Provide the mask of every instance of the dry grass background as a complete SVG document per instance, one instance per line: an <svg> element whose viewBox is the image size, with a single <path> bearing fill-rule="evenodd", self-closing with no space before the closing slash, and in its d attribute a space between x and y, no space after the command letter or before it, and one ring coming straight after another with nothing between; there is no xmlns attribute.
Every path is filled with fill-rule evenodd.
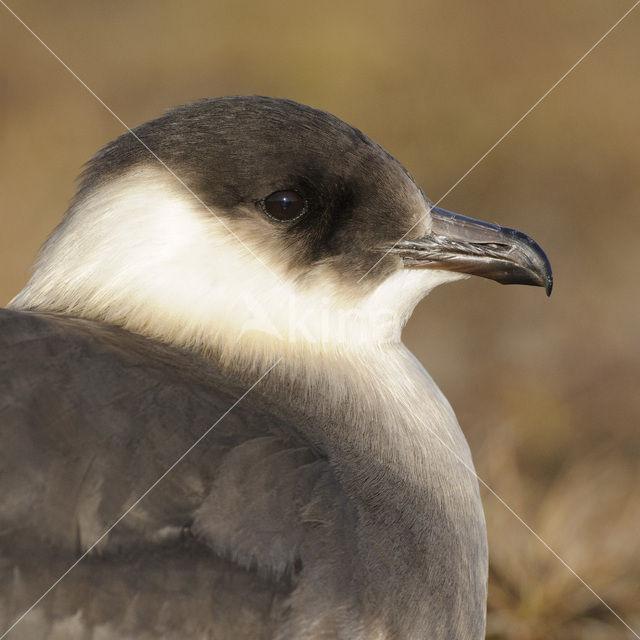
<svg viewBox="0 0 640 640"><path fill-rule="evenodd" d="M541 290L471 280L436 291L418 307L404 337L452 401L474 452L478 473L635 629L640 631L640 399L639 288L640 282L640 7L470 175L442 202L443 207L522 229L537 239L549 254L557 280L550 301ZM131 126L159 115L166 107L206 96L252 93L289 97L327 110L358 126L399 158L435 200L631 5L631 0L520 3L506 0L478 3L454 0L276 1L110 2L12 0L11 7ZM0 297L4 303L23 286L37 248L66 209L80 165L123 128L0 6ZM483 492L492 551L488 638L494 639L612 639L633 637L490 493Z"/></svg>

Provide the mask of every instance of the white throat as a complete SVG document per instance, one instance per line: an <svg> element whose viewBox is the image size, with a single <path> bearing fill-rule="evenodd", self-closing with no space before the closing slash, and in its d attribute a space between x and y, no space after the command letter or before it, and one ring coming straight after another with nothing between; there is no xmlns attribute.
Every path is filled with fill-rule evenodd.
<svg viewBox="0 0 640 640"><path fill-rule="evenodd" d="M363 298L345 292L336 276L326 265L319 264L304 278L293 279L282 270L282 254L239 226L235 238L220 216L208 210L161 168L140 167L104 185L75 204L44 246L30 281L11 303L12 308L47 311L97 319L174 344L205 350L222 343L227 346L249 342L264 346L305 345L314 348L337 346L355 348L399 342L401 329L418 301L435 286L464 276L450 272L423 270L400 270Z"/></svg>

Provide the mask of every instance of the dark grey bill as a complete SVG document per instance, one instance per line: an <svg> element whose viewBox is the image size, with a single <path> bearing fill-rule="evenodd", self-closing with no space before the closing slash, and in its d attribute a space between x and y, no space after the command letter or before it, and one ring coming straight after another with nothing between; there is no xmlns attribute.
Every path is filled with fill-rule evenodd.
<svg viewBox="0 0 640 640"><path fill-rule="evenodd" d="M389 252L401 255L406 267L441 269L476 275L497 281L502 284L523 284L544 287L548 296L551 292L553 284L552 270L548 259L541 247L531 238L520 231L476 220L432 206L431 210L432 226L430 234L422 238L399 241Z"/></svg>

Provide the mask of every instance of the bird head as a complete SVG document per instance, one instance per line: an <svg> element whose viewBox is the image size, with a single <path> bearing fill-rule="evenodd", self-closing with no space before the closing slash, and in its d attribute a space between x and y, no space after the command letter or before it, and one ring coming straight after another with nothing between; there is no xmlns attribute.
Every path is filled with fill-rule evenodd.
<svg viewBox="0 0 640 640"><path fill-rule="evenodd" d="M222 342L240 344L247 340L348 346L399 342L401 328L418 301L438 284L475 274L506 284L530 284L552 289L552 272L544 252L531 238L517 231L478 221L431 206L408 172L385 150L356 129L327 113L287 100L252 96L204 100L174 109L110 142L88 163L75 198L64 219L45 244L28 285L11 303L15 307L95 318L183 346L201 347Z"/></svg>

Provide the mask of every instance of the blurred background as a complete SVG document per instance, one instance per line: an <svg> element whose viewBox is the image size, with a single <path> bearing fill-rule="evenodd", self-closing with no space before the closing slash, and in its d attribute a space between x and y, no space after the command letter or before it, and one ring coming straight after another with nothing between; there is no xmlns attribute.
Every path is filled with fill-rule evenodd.
<svg viewBox="0 0 640 640"><path fill-rule="evenodd" d="M405 331L405 340L449 397L470 442L479 475L633 628L640 631L640 250L640 6L440 204L445 208L526 231L544 247L553 263L556 285L549 300L541 289L502 286L475 278L437 290L421 303ZM631 0L540 0L534 3L443 0L250 2L233 0L179 2L14 0L9 5L129 127L160 115L167 107L207 96L256 93L290 98L327 110L358 127L400 159L434 202L631 6ZM65 211L81 166L98 148L124 131L121 125L0 5L0 299L4 305L23 285L38 248ZM488 639L629 639L633 635L490 493L483 489L491 556Z"/></svg>

